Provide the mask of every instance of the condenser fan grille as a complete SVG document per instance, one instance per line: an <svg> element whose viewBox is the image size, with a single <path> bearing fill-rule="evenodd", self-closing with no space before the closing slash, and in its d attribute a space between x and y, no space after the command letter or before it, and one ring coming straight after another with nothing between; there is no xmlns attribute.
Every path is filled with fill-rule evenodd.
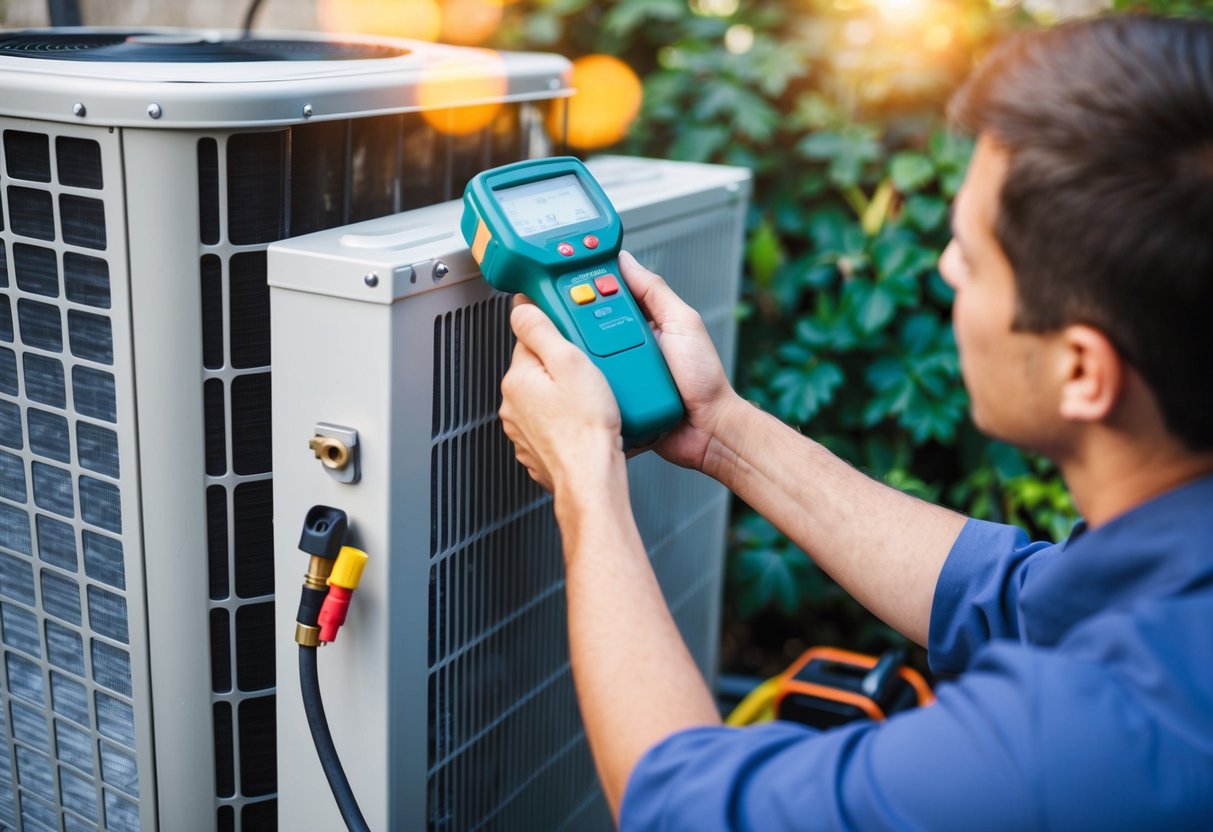
<svg viewBox="0 0 1213 832"><path fill-rule="evenodd" d="M393 58L409 54L407 49L383 45L345 42L248 38L238 39L209 39L141 32L113 33L61 33L12 34L0 36L0 54L41 59L108 62L169 63L227 63L281 61L333 61Z"/></svg>

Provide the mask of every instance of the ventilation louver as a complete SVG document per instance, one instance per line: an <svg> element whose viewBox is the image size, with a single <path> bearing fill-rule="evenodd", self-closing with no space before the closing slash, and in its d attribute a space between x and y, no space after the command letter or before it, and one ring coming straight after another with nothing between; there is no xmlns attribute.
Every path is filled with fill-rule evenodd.
<svg viewBox="0 0 1213 832"><path fill-rule="evenodd" d="M279 778L276 742L269 325L265 248L276 240L447 200L480 168L559 150L546 129L552 99L565 95L565 60L517 53L487 60L481 53L430 44L363 38L287 37L243 40L236 32L60 30L0 35L0 829L275 829ZM477 129L467 131L462 100L418 91L449 76L493 77L497 92Z"/></svg>

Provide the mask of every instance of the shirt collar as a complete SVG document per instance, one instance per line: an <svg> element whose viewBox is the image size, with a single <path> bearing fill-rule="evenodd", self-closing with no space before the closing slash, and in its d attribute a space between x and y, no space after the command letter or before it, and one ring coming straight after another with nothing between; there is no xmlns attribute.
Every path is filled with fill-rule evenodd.
<svg viewBox="0 0 1213 832"><path fill-rule="evenodd" d="M1019 600L1028 641L1046 646L1058 643L1075 624L1101 612L1213 587L1213 475L1171 490L1140 505L1093 530L1083 522L1077 525L1056 556L1045 560L1026 575Z"/></svg>

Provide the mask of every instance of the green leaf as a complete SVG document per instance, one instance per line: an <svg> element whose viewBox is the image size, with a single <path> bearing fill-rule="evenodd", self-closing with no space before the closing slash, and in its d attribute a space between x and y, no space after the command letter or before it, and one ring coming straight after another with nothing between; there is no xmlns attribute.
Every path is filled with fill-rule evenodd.
<svg viewBox="0 0 1213 832"><path fill-rule="evenodd" d="M541 12L536 12L528 16L525 25L527 38L537 46L541 46L553 44L559 41L563 32L563 27L561 19L555 15Z"/></svg>
<svg viewBox="0 0 1213 832"><path fill-rule="evenodd" d="M833 398L834 391L842 384L845 378L841 369L833 362L821 361L810 370L807 377L807 385L812 389L820 407L829 403Z"/></svg>
<svg viewBox="0 0 1213 832"><path fill-rule="evenodd" d="M670 149L670 155L676 160L701 162L706 161L721 148L729 137L729 128L722 126L709 126L705 127L688 127L683 129Z"/></svg>
<svg viewBox="0 0 1213 832"><path fill-rule="evenodd" d="M818 253L846 254L849 250L848 229L857 228L855 221L836 208L831 206L812 211L806 223L807 232Z"/></svg>
<svg viewBox="0 0 1213 832"><path fill-rule="evenodd" d="M848 285L851 315L862 334L871 335L883 327L892 319L896 309L895 299L892 294L879 285L874 286L866 282L854 281Z"/></svg>
<svg viewBox="0 0 1213 832"><path fill-rule="evenodd" d="M790 364L806 364L812 357L812 352L801 343L795 342L786 342L776 347L776 355L782 360Z"/></svg>
<svg viewBox="0 0 1213 832"><path fill-rule="evenodd" d="M752 233L747 246L747 260L751 276L759 286L769 286L775 273L784 259L779 237L770 223L763 220Z"/></svg>
<svg viewBox="0 0 1213 832"><path fill-rule="evenodd" d="M827 288L833 284L838 276L838 272L835 266L827 264L822 264L811 268L804 272L803 281L807 286L818 290Z"/></svg>
<svg viewBox="0 0 1213 832"><path fill-rule="evenodd" d="M846 141L840 134L828 131L821 131L809 135L798 144L798 149L802 154L811 159L824 160L830 159L844 151Z"/></svg>
<svg viewBox="0 0 1213 832"><path fill-rule="evenodd" d="M904 382L907 377L905 363L897 358L885 356L871 363L865 372L865 377L868 383L877 391L887 390L897 384Z"/></svg>
<svg viewBox="0 0 1213 832"><path fill-rule="evenodd" d="M803 424L809 421L832 400L834 391L845 380L841 369L833 362L819 362L807 370L800 367L785 368L775 375L771 386L779 392L776 402L779 415L787 421Z"/></svg>
<svg viewBox="0 0 1213 832"><path fill-rule="evenodd" d="M929 296L944 305L950 306L954 299L955 293L951 286L946 283L939 272L936 270L930 273L927 282L927 289Z"/></svg>
<svg viewBox="0 0 1213 832"><path fill-rule="evenodd" d="M946 130L940 130L933 133L928 140L928 149L936 165L942 170L948 170L964 172L970 160L974 146L974 142L972 138Z"/></svg>
<svg viewBox="0 0 1213 832"><path fill-rule="evenodd" d="M906 200L902 209L902 216L905 220L916 228L924 232L931 232L941 227L947 216L948 208L947 202L936 197L923 194L912 194Z"/></svg>
<svg viewBox="0 0 1213 832"><path fill-rule="evenodd" d="M1004 482L1011 479L1028 474L1029 470L1026 460L1022 452L1010 445L996 440L991 440L986 447L986 454L998 476Z"/></svg>
<svg viewBox="0 0 1213 832"><path fill-rule="evenodd" d="M956 170L943 172L940 177L940 187L944 194L952 198L956 197L963 183L965 175L964 170Z"/></svg>
<svg viewBox="0 0 1213 832"><path fill-rule="evenodd" d="M676 20L690 13L682 0L622 0L603 18L603 26L608 33L618 37L627 36L648 20Z"/></svg>
<svg viewBox="0 0 1213 832"><path fill-rule="evenodd" d="M890 162L890 174L897 189L903 193L909 193L917 190L930 183L935 174L934 166L929 158L922 154L914 152L903 152L895 155Z"/></svg>
<svg viewBox="0 0 1213 832"><path fill-rule="evenodd" d="M833 336L832 327L822 322L812 318L806 318L799 321L796 326L796 337L798 341L814 349L820 349L830 344Z"/></svg>
<svg viewBox="0 0 1213 832"><path fill-rule="evenodd" d="M916 306L920 299L920 286L918 278L911 272L903 272L884 278L880 282L882 288L890 294L899 306Z"/></svg>
<svg viewBox="0 0 1213 832"><path fill-rule="evenodd" d="M935 315L927 312L922 312L913 315L903 324L900 335L901 342L905 347L907 353L912 355L925 352L934 342L939 331L940 325Z"/></svg>

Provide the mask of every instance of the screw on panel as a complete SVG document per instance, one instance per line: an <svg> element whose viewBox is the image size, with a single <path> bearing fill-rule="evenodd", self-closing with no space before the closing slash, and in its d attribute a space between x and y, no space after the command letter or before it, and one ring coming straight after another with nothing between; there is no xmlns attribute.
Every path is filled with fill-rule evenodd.
<svg viewBox="0 0 1213 832"><path fill-rule="evenodd" d="M373 288L377 286L379 282L379 277L377 273L369 272L364 277L364 283L369 287Z"/></svg>
<svg viewBox="0 0 1213 832"><path fill-rule="evenodd" d="M147 114L153 119L159 119L162 115L162 109L160 105L156 103L150 103L147 108Z"/></svg>
<svg viewBox="0 0 1213 832"><path fill-rule="evenodd" d="M309 119L313 116L314 112L313 106L310 104L305 104L302 109L302 115L304 119Z"/></svg>
<svg viewBox="0 0 1213 832"><path fill-rule="evenodd" d="M76 116L82 118L86 116L87 112L85 105L80 102L76 102L73 106L72 111Z"/></svg>
<svg viewBox="0 0 1213 832"><path fill-rule="evenodd" d="M436 261L433 267L432 273L435 280L440 280L449 274L450 270L448 266L443 261Z"/></svg>

